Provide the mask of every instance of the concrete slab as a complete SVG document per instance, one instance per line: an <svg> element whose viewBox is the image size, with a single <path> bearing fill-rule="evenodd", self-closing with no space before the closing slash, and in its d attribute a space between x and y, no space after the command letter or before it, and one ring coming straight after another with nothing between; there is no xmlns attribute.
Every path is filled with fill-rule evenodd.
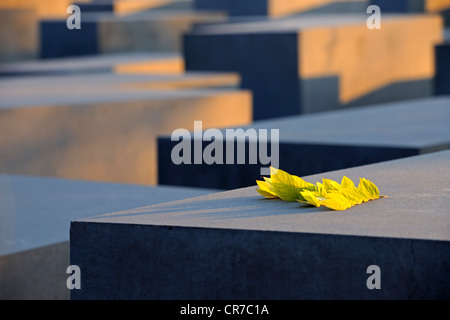
<svg viewBox="0 0 450 320"><path fill-rule="evenodd" d="M124 73L146 73L169 74L179 74L184 72L184 61L180 54L176 53L131 53L105 54L86 56L59 58L14 62L0 63L0 77L13 76L48 75L88 74L105 72Z"/></svg>
<svg viewBox="0 0 450 320"><path fill-rule="evenodd" d="M239 72L242 77L242 88L251 90L254 96L254 120L321 111L429 96L433 94L432 81L434 74L434 45L440 43L443 36L441 19L437 16L423 15L383 15L382 29L367 29L367 15L320 15L311 14L296 17L258 21L212 24L194 27L184 38L184 51L186 70L233 71Z"/></svg>
<svg viewBox="0 0 450 320"><path fill-rule="evenodd" d="M225 20L224 14L211 12L179 11L171 10L146 11L123 15L105 12L89 12L83 13L82 28L69 30L66 25L66 19L53 19L41 20L40 24L41 40L40 46L41 50L40 57L45 58L101 54L107 53L130 52L181 52L181 35L189 29L192 24L206 22L216 22Z"/></svg>
<svg viewBox="0 0 450 320"><path fill-rule="evenodd" d="M85 93L93 95L106 95L112 91L121 92L128 92L136 90L142 91L147 90L170 90L193 89L218 88L238 88L241 80L237 74L225 73L210 73L190 72L182 74L137 74L115 73L75 74L60 76L43 76L21 77L11 78L0 80L0 95L4 98L5 102L9 102L30 100L31 102L38 97L45 98L43 97L53 98L59 95L66 97L73 96L78 96Z"/></svg>
<svg viewBox="0 0 450 320"><path fill-rule="evenodd" d="M138 12L146 10L165 9L188 9L192 8L192 0L94 0L96 1L81 3L75 2L74 4L79 6L82 12L103 12L107 11L114 12L120 14L126 14Z"/></svg>
<svg viewBox="0 0 450 320"><path fill-rule="evenodd" d="M344 11L344 12L360 10L360 12L364 12L364 6L367 7L367 1L363 0L349 0L345 1L339 0L257 0L243 0L239 1L225 0L195 0L194 5L196 9L223 10L231 17L266 16L269 17L279 17L308 12L327 12L331 11L335 12Z"/></svg>
<svg viewBox="0 0 450 320"><path fill-rule="evenodd" d="M158 142L158 184L211 187L222 189L231 189L254 185L255 177L260 177L261 168L266 168L270 165L276 165L277 157L272 152L276 146L272 144L274 138L271 129L279 130L279 140L278 149L279 166L289 171L294 171L303 176L332 170L341 169L437 151L450 148L450 96L444 96L415 100L370 106L338 111L334 111L254 122L250 125L241 127L250 137L252 129L259 145L261 139L260 132L267 131L268 151L262 154L271 157L266 160L260 156L261 145L255 146L257 151L255 164L250 164L250 141L245 141L245 164L237 164L236 158L238 151L234 153L234 165L227 162L228 153L227 142L237 150L237 140L232 136L228 138L225 130L221 131L223 138L223 164L207 164L203 158L200 164L175 164L172 160L172 149L181 142L171 140L171 136L160 136ZM211 142L205 140L202 145L202 153ZM194 138L189 144L194 151Z"/></svg>
<svg viewBox="0 0 450 320"><path fill-rule="evenodd" d="M73 91L70 86L62 87L57 85L53 94L38 93L25 96L18 93L3 97L0 103L0 172L19 174L41 175L54 177L145 184L157 184L157 165L156 140L158 135L167 134L178 128L193 128L194 120L202 120L205 128L249 124L251 120L252 105L250 93L242 90L226 89L153 90L142 88L117 89L113 87L95 87Z"/></svg>
<svg viewBox="0 0 450 320"><path fill-rule="evenodd" d="M450 94L450 39L442 44L435 46L435 63L436 73L434 79L434 91L436 95L441 95Z"/></svg>
<svg viewBox="0 0 450 320"><path fill-rule="evenodd" d="M447 186L450 178L450 150L317 175L302 178L313 183L324 178L339 180L345 175L354 181L363 176L374 182L382 194L390 197L362 204L341 212L307 206L297 203L265 199L256 192L256 186L215 194L112 213L71 222L71 263L80 267L82 280L81 289L71 291L71 299L217 299L238 300L251 299L284 300L309 299L448 299L450 295L449 267L450 263L450 194ZM371 274L367 269L374 265L379 267L380 289L369 289L367 283Z"/></svg>
<svg viewBox="0 0 450 320"><path fill-rule="evenodd" d="M0 47L0 63L13 61L34 59L38 57L39 46L38 39L38 17L34 11L29 9L1 9L0 5L0 43L3 43Z"/></svg>
<svg viewBox="0 0 450 320"><path fill-rule="evenodd" d="M215 190L181 188L138 186L137 185L87 182L83 181L11 175L0 175L0 254L0 299L69 299L69 293L66 282L68 276L65 272L69 264L69 229L71 220L82 218L118 210L123 210L133 206L142 206L151 203L158 203L207 194Z"/></svg>

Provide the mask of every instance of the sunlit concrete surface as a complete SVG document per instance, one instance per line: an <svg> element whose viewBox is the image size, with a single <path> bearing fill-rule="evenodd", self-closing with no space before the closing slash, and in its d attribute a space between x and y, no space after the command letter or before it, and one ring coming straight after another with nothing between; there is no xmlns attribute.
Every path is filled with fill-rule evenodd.
<svg viewBox="0 0 450 320"><path fill-rule="evenodd" d="M82 2L78 3L77 1L73 2L74 4L79 6L82 12L103 11L109 11L114 12L118 14L128 14L143 11L154 9L188 9L192 8L192 0L96 0L89 2Z"/></svg>
<svg viewBox="0 0 450 320"><path fill-rule="evenodd" d="M397 0L393 1L387 0L369 0L370 4L378 5L382 12L390 12L413 13L424 13L437 14L441 15L444 19L446 25L450 25L450 0Z"/></svg>
<svg viewBox="0 0 450 320"><path fill-rule="evenodd" d="M69 30L66 25L66 19L46 19L40 21L41 40L40 45L40 57L45 58L125 52L180 52L182 46L181 37L193 24L207 22L215 22L224 21L225 15L219 12L203 12L180 10L150 10L124 15L118 15L111 12L89 12L83 13L82 28L77 30Z"/></svg>
<svg viewBox="0 0 450 320"><path fill-rule="evenodd" d="M214 24L195 27L184 38L184 51L186 70L237 71L242 75L242 87L253 91L254 97L254 118L258 119L312 112L429 96L433 94L432 81L434 74L434 46L443 40L442 20L439 16L419 15L383 15L381 29L368 29L366 23L367 15L337 15L312 15L274 20Z"/></svg>
<svg viewBox="0 0 450 320"><path fill-rule="evenodd" d="M205 128L216 128L250 124L252 116L252 98L250 93L242 90L214 88L207 89L199 88L176 90L151 90L145 87L139 88L112 86L97 86L91 81L87 81L86 86L77 91L77 86L55 86L55 92L50 94L48 88L34 94L32 87L28 96L22 95L17 87L0 102L0 172L93 180L153 184L157 183L157 168L156 139L159 134L168 134L178 128L193 130L194 120L201 120Z"/></svg>
<svg viewBox="0 0 450 320"><path fill-rule="evenodd" d="M83 73L86 74L110 72L121 73L141 73L164 74L179 74L184 72L184 61L180 54L176 53L127 52L126 53L106 54L75 57L64 57L41 60L37 59L27 61L7 62L0 63L0 77L11 76L48 75L66 75Z"/></svg>
<svg viewBox="0 0 450 320"><path fill-rule="evenodd" d="M69 227L72 220L137 206L141 206L203 195L215 190L168 187L154 187L125 184L100 183L72 180L0 174L0 299L69 299L69 291L65 283L69 275L65 272L69 264Z"/></svg>
<svg viewBox="0 0 450 320"><path fill-rule="evenodd" d="M97 93L105 95L112 91L121 92L119 91L129 92L133 89L140 91L144 91L145 89L158 90L194 89L209 88L238 88L240 81L238 74L226 73L219 73L191 72L180 74L106 73L100 73L91 74L76 74L60 76L48 75L50 76L41 76L6 78L0 78L0 94L3 99L3 104L10 103L10 105L33 104L37 97L41 97L51 99L59 96L68 97L76 97L86 93L93 95Z"/></svg>

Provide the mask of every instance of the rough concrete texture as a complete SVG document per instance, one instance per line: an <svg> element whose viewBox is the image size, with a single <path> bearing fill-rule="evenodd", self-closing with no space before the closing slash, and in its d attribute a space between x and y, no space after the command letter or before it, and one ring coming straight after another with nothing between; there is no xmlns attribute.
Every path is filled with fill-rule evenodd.
<svg viewBox="0 0 450 320"><path fill-rule="evenodd" d="M69 265L69 233L70 221L91 216L132 207L204 195L215 190L169 187L154 187L123 184L99 183L82 181L9 175L0 175L0 299L69 299L69 291L66 284L67 276L66 270Z"/></svg>
<svg viewBox="0 0 450 320"><path fill-rule="evenodd" d="M254 177L260 177L261 168L266 168L270 165L298 172L301 176L405 157L450 148L450 96L437 97L369 106L343 110L257 121L248 126L240 127L250 138L252 130L258 142L257 150L251 154L256 158L255 164L250 164L250 141L245 142L245 164L237 164L238 142L234 137L228 138L225 130L220 131L223 137L223 164L207 164L204 159L201 164L192 165L186 164L175 165L172 160L172 151L180 142L171 140L171 136L161 136L158 140L158 184L191 186L230 189L254 185ZM263 156L267 153L271 162L267 163L260 153L262 136L265 130L269 141L267 144L268 152L262 152ZM227 143L234 142L234 164L227 163ZM279 130L278 154L274 148L276 146L272 130ZM211 142L203 141L202 154L210 154L205 149ZM193 138L189 144L193 151L195 142ZM275 163L277 155L280 163Z"/></svg>
<svg viewBox="0 0 450 320"><path fill-rule="evenodd" d="M322 208L310 207L303 204L263 198L256 191L256 186L199 197L117 212L71 222L71 263L80 266L83 279L80 290L72 290L71 299L356 299L448 299L450 295L450 218L449 214L450 198L448 183L450 176L450 150L310 176L302 178L313 183L324 178L340 181L344 175L357 182L359 177L365 177L377 185L381 194L389 197L368 202L340 212ZM366 283L369 276L366 268L376 264L380 269L381 289L368 289Z"/></svg>
<svg viewBox="0 0 450 320"><path fill-rule="evenodd" d="M312 14L297 17L216 24L196 25L184 38L184 51L186 70L233 71L239 72L242 77L242 87L251 90L254 96L254 119L260 119L306 113L428 96L432 95L432 79L434 75L434 46L442 40L442 22L439 16L425 15L383 15L382 28L371 30L367 28L367 15L349 14L334 15L330 14Z"/></svg>

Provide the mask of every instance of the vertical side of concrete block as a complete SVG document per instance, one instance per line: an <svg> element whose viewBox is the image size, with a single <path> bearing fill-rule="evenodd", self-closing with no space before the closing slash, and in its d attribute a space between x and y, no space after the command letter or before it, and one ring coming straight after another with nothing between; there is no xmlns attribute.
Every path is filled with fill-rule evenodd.
<svg viewBox="0 0 450 320"><path fill-rule="evenodd" d="M195 0L194 3L196 9L217 10L223 10L227 12L230 16L246 16L261 15L266 16L269 12L269 0Z"/></svg>
<svg viewBox="0 0 450 320"><path fill-rule="evenodd" d="M97 23L95 22L84 22L81 19L81 29L67 29L66 20L43 20L40 24L40 54L41 58L53 58L70 56L91 55L99 53Z"/></svg>
<svg viewBox="0 0 450 320"><path fill-rule="evenodd" d="M69 262L69 242L64 242L22 252L6 255L0 257L0 300L29 300L53 299L62 300L69 299L70 295L69 291L66 285L66 280L69 275L66 272Z"/></svg>
<svg viewBox="0 0 450 320"><path fill-rule="evenodd" d="M299 105L300 101L298 71L298 58L297 33L277 34L253 34L243 35L239 34L221 35L201 35L189 34L184 36L184 51L186 70L209 71L231 71L240 73L242 79L241 88L252 90L254 106L254 119L261 119L299 114L300 110Z"/></svg>
<svg viewBox="0 0 450 320"><path fill-rule="evenodd" d="M300 78L299 83L300 87L299 92L301 92L301 112L302 114L334 110L339 109L341 106L339 99L340 90L339 87L339 76L324 76L322 77Z"/></svg>
<svg viewBox="0 0 450 320"><path fill-rule="evenodd" d="M448 43L435 46L435 69L436 71L434 81L434 89L436 95L441 95L450 94L450 42Z"/></svg>
<svg viewBox="0 0 450 320"><path fill-rule="evenodd" d="M409 19L385 19L381 30L368 30L364 24L337 26L333 28L314 28L302 30L299 36L300 55L299 72L301 80L320 79L336 76L339 82L339 104L343 107L349 107L430 96L432 92L432 78L434 74L434 62L433 49L435 44L441 42L442 34L442 26L440 17L416 16ZM314 90L312 83L307 88L312 96L319 94L327 96L331 93L319 86ZM315 110L315 106L305 106L306 102L315 102L311 98L304 103L303 109ZM301 93L306 97L308 91Z"/></svg>
<svg viewBox="0 0 450 320"><path fill-rule="evenodd" d="M81 290L71 290L71 299L326 299L444 299L450 296L450 271L448 267L449 246L446 242L403 239L294 233L228 229L196 228L124 224L71 222L71 264L79 265L81 272ZM369 275L367 270L373 264L380 268L380 289L368 289L367 282Z"/></svg>
<svg viewBox="0 0 450 320"><path fill-rule="evenodd" d="M28 59L35 59L38 55L38 27L37 16L34 11L26 9L0 9L0 62Z"/></svg>
<svg viewBox="0 0 450 320"><path fill-rule="evenodd" d="M376 5L380 7L381 11L390 12L424 12L426 0L398 0L394 1L386 0L370 0L370 4Z"/></svg>

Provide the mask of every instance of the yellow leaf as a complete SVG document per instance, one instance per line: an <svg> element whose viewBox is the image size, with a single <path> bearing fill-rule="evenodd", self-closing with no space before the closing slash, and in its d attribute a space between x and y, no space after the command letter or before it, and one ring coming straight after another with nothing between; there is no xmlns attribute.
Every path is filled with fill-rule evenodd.
<svg viewBox="0 0 450 320"><path fill-rule="evenodd" d="M290 174L282 170L273 168L271 166L271 186L278 197L286 201L291 201L304 200L300 192L306 188L313 190L316 189L314 185L305 181L299 177Z"/></svg>
<svg viewBox="0 0 450 320"><path fill-rule="evenodd" d="M352 180L345 176L342 179L341 183L341 187L349 187L347 188L355 187L355 186Z"/></svg>
<svg viewBox="0 0 450 320"><path fill-rule="evenodd" d="M304 203L308 203L314 206L318 207L322 204L320 204L320 200L317 197L317 193L307 190L305 190L300 192L304 199L305 199L304 201L300 200L297 200Z"/></svg>
<svg viewBox="0 0 450 320"><path fill-rule="evenodd" d="M323 200L320 200L320 204L334 210L344 210L349 208L352 206L351 202L339 193L336 193L332 192L334 193L329 193L327 194L327 198Z"/></svg>
<svg viewBox="0 0 450 320"><path fill-rule="evenodd" d="M260 189L255 190L265 197L270 198L278 198L277 196L271 189L267 182L268 181L258 181L258 180L256 181Z"/></svg>
<svg viewBox="0 0 450 320"><path fill-rule="evenodd" d="M280 198L286 201L297 201L319 207L322 205L334 210L344 210L356 205L385 196L380 196L378 187L373 183L365 178L361 178L357 188L352 180L345 176L342 179L340 184L330 179L322 179L322 183L318 182L314 185L297 176L288 173L282 170L271 167L271 174L270 178L264 177L264 181L257 181L259 187L258 192L265 197L270 198Z"/></svg>
<svg viewBox="0 0 450 320"><path fill-rule="evenodd" d="M326 179L324 178L321 180L323 181L323 185L326 191L338 190L342 187L338 183L330 179Z"/></svg>

